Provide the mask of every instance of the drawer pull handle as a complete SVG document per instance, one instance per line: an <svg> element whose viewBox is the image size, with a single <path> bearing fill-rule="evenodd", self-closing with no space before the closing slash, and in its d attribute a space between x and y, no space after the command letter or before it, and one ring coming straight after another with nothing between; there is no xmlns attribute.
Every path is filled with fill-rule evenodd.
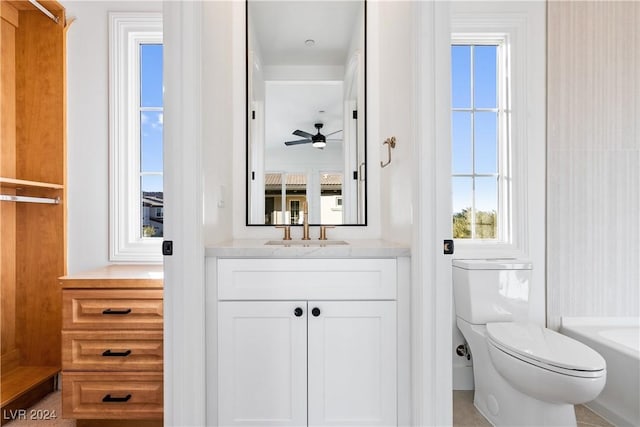
<svg viewBox="0 0 640 427"><path fill-rule="evenodd" d="M128 394L124 397L113 397L109 394L105 395L102 400L104 402L127 402L133 396L130 394Z"/></svg>
<svg viewBox="0 0 640 427"><path fill-rule="evenodd" d="M127 350L123 352L112 352L110 348L102 353L102 356L111 357L124 357L129 356L132 352L131 350Z"/></svg>
<svg viewBox="0 0 640 427"><path fill-rule="evenodd" d="M131 308L130 308L123 310L113 310L110 308L103 310L103 312L102 313L106 315L125 315L131 313Z"/></svg>

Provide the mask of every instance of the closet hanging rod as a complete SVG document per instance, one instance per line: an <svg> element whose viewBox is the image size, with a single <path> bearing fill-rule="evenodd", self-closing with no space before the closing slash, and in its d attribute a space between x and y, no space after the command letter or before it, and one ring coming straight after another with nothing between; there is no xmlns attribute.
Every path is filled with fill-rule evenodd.
<svg viewBox="0 0 640 427"><path fill-rule="evenodd" d="M47 198L24 196L8 195L0 194L0 200L2 201L23 202L32 203L55 204L60 204L60 197L54 198Z"/></svg>
<svg viewBox="0 0 640 427"><path fill-rule="evenodd" d="M28 1L48 17L53 20L56 24L59 23L59 18L57 17L52 13L36 0L30 0Z"/></svg>

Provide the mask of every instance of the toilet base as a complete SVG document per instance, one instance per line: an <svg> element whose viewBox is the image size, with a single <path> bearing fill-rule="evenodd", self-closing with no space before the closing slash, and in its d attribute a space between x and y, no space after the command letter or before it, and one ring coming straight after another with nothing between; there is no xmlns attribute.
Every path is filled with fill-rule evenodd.
<svg viewBox="0 0 640 427"><path fill-rule="evenodd" d="M457 324L469 344L474 362L474 379L475 383L474 400L474 406L491 424L498 427L503 426L576 426L576 422L574 406L570 404L558 404L542 401L520 392L508 383L495 369L489 355L486 340L486 327L482 325L472 325L458 318ZM476 369L479 365L483 369Z"/></svg>
<svg viewBox="0 0 640 427"><path fill-rule="evenodd" d="M573 427L577 425L575 414L574 406L566 404L557 405L539 401L533 402L524 402L520 401L517 406L514 406L511 398L507 399L499 399L492 394L478 393L477 390L474 394L474 406L492 425L497 427L506 426L541 426Z"/></svg>

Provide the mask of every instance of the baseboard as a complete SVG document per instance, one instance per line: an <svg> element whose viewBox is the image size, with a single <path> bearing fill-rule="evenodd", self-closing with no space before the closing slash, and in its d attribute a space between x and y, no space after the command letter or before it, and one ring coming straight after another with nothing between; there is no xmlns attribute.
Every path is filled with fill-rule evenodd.
<svg viewBox="0 0 640 427"><path fill-rule="evenodd" d="M459 366L453 365L453 390L474 390L473 370L472 366Z"/></svg>
<svg viewBox="0 0 640 427"><path fill-rule="evenodd" d="M636 427L637 425L624 418L613 412L595 400L584 404L587 408L596 414L610 423L618 427Z"/></svg>

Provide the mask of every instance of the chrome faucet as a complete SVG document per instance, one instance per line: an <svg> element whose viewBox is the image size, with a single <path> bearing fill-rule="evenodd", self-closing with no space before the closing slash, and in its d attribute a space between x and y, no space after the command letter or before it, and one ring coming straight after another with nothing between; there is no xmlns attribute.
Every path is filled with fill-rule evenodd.
<svg viewBox="0 0 640 427"><path fill-rule="evenodd" d="M302 240L310 240L309 233L308 212L308 205L307 200L303 201L303 235Z"/></svg>

